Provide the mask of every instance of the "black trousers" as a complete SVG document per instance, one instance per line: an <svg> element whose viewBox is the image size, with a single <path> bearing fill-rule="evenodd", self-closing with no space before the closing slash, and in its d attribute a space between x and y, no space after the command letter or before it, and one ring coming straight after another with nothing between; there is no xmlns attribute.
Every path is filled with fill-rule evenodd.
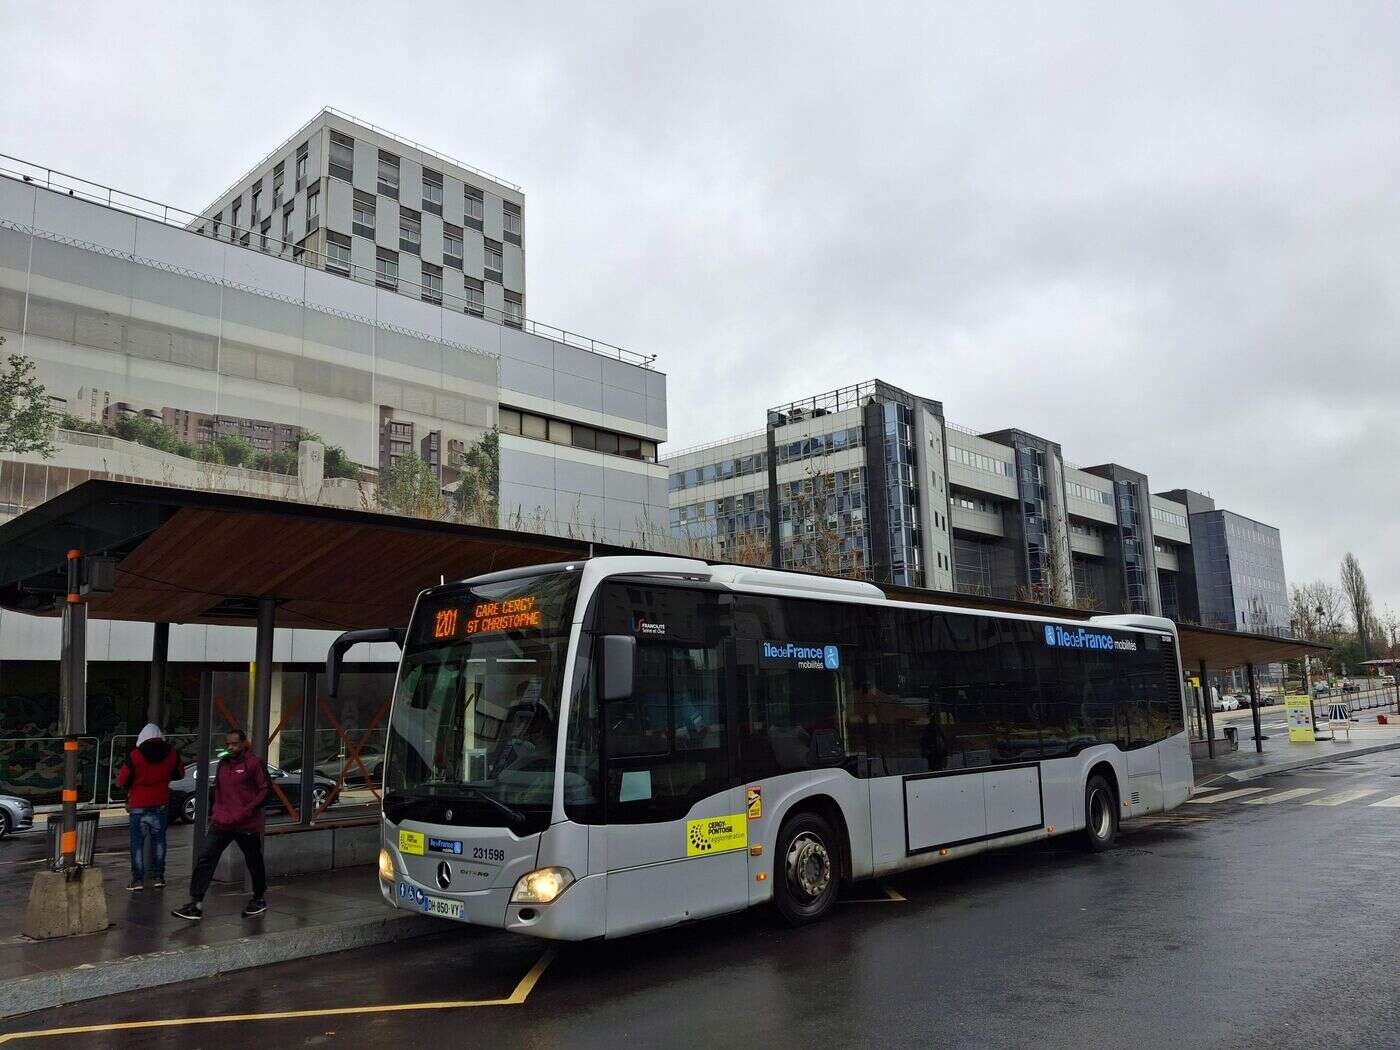
<svg viewBox="0 0 1400 1050"><path fill-rule="evenodd" d="M252 879L254 897L263 898L266 891L266 878L260 833L211 828L205 842L204 848L194 867L191 880L190 895L194 901L202 901L211 883L219 859L230 844L236 843L242 852Z"/></svg>

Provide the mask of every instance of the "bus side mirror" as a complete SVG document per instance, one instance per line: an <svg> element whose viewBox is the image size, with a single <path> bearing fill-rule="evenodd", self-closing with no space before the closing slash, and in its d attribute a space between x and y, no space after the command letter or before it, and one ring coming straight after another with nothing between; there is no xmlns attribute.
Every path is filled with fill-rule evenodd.
<svg viewBox="0 0 1400 1050"><path fill-rule="evenodd" d="M628 699L633 695L633 688L636 642L635 637L626 635L604 635L601 639L601 675L599 681L599 696L601 701L610 701Z"/></svg>

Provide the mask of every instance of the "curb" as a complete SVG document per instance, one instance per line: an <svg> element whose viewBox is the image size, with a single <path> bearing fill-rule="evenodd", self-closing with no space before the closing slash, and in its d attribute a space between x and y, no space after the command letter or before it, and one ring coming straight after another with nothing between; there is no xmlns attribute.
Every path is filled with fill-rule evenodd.
<svg viewBox="0 0 1400 1050"><path fill-rule="evenodd" d="M445 923L419 914L390 914L275 932L217 944L182 948L73 967L0 983L0 1019L116 994L135 991L257 967L397 941L444 931Z"/></svg>
<svg viewBox="0 0 1400 1050"><path fill-rule="evenodd" d="M1400 739L1389 743L1345 750L1329 755L1317 755L1301 759L1282 762L1239 770L1208 775L1211 780L1229 779L1238 782L1246 782L1268 775L1332 762L1347 758L1356 757L1392 750L1400 749Z"/></svg>

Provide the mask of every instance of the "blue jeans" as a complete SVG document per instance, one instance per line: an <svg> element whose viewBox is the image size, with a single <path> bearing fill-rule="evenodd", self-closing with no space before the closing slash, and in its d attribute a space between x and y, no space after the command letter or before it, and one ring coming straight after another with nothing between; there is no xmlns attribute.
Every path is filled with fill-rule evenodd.
<svg viewBox="0 0 1400 1050"><path fill-rule="evenodd" d="M159 880L163 880L165 867L167 814L164 807L152 808L139 808L130 810L130 856L133 882L144 881L144 837L149 834L152 844L153 876Z"/></svg>

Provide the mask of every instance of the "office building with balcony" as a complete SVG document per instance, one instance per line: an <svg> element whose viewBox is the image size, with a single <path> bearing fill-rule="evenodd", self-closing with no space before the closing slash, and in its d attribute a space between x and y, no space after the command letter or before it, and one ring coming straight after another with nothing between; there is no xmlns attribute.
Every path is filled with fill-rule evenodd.
<svg viewBox="0 0 1400 1050"><path fill-rule="evenodd" d="M1123 612L1139 612L1240 629L1286 629L1279 604L1286 601L1278 531L1216 508L1208 498L1182 490L1153 493L1147 472L1111 462L1083 468L1066 460L1058 442L1015 428L980 432L947 421L941 403L876 380L770 408L765 429L672 454L669 458L669 525L678 542L717 557L767 560L778 567L858 575L882 582Z"/></svg>

